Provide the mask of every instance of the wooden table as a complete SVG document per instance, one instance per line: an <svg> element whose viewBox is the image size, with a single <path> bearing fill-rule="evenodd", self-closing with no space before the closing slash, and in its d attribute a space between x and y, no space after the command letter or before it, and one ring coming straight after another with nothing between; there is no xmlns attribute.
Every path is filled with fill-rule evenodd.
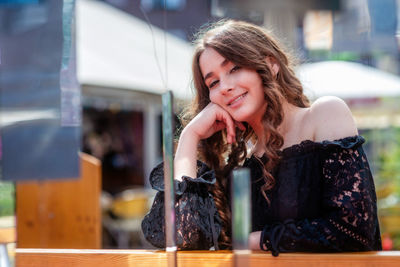
<svg viewBox="0 0 400 267"><path fill-rule="evenodd" d="M131 267L152 266L150 267L166 266L166 255L165 251L148 250L109 250L103 249L99 250L77 249L16 249L16 267L50 266L55 267L72 267L76 266L83 267L103 267L108 266ZM333 267L359 267L363 266L396 267L400 266L400 251L394 251L390 252L378 252L344 253L318 254L308 253L281 253L278 257L274 257L270 254L265 252L252 252L250 255L250 266L297 267L312 267L316 266ZM208 266L229 267L233 266L233 253L229 251L180 251L177 255L179 267L197 267Z"/></svg>

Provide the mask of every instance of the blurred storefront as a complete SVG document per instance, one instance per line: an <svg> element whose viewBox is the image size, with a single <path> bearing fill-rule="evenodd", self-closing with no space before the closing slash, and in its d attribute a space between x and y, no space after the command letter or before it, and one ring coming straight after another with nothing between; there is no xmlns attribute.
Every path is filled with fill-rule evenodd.
<svg viewBox="0 0 400 267"><path fill-rule="evenodd" d="M161 105L161 95L167 88L171 89L177 99L187 99L191 97L189 86L190 82L190 66L191 46L186 42L165 32L158 28L127 14L103 2L80 0L77 3L77 42L78 64L78 79L82 87L83 122L82 126L83 134L83 149L101 159L103 164L103 189L110 193L115 194L129 187L147 185L147 178L150 171L161 159L161 131L160 127Z"/></svg>
<svg viewBox="0 0 400 267"><path fill-rule="evenodd" d="M190 44L148 23L117 9L106 3L98 1L77 0L77 59L78 78L82 89L82 105L83 113L82 126L83 150L102 160L102 200L103 248L128 248L145 246L146 242L142 237L140 223L150 204L153 192L149 190L148 176L152 168L162 160L161 117L161 94L168 89L172 90L176 100L186 100L191 98L190 83L190 63L192 51Z"/></svg>

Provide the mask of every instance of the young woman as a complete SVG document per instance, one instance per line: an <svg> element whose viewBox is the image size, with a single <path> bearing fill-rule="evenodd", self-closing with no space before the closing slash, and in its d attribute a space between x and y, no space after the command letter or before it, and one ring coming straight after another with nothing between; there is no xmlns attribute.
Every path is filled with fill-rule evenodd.
<svg viewBox="0 0 400 267"><path fill-rule="evenodd" d="M177 233L177 244L182 249L230 249L231 244L230 173L237 166L250 167L252 183L252 231L249 242L252 249L270 250L276 256L279 252L298 251L364 251L382 249L376 207L376 198L373 180L367 160L362 148L363 138L359 136L350 110L341 99L334 97L324 97L317 100L310 106L299 81L295 76L289 59L275 40L262 28L248 23L236 21L222 21L214 25L198 38L192 66L196 96L188 113L182 118L187 122L180 136L174 162L177 197L176 211ZM153 171L150 178L153 188L159 191L151 209L142 222L142 229L147 239L156 247L164 247L163 166L159 165Z"/></svg>

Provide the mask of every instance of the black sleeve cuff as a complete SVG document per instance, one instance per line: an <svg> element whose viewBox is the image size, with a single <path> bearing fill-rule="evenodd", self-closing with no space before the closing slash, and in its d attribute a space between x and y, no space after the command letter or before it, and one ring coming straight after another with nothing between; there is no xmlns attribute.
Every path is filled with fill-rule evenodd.
<svg viewBox="0 0 400 267"><path fill-rule="evenodd" d="M197 178L193 178L188 176L183 176L181 181L174 180L174 186L176 195L181 195L189 188L199 185L210 185L215 184L216 180L215 174L214 170L210 170L206 164L200 161L197 161ZM163 162L159 163L152 171L150 175L150 183L153 189L163 192L164 190L164 171Z"/></svg>
<svg viewBox="0 0 400 267"><path fill-rule="evenodd" d="M280 242L284 235L299 235L300 233L296 227L295 223L293 219L288 219L282 223L278 223L271 225L266 225L263 230L261 234L260 243L260 248L265 251L271 251L273 256L278 256L280 252L285 252L285 249L280 246Z"/></svg>

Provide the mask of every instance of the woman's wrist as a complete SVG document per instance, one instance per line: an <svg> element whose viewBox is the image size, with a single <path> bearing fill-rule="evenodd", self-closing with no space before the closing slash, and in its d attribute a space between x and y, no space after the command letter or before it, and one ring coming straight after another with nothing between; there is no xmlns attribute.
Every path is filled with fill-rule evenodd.
<svg viewBox="0 0 400 267"><path fill-rule="evenodd" d="M174 178L179 181L181 181L183 176L196 177L197 169L197 149L199 138L194 132L192 132L190 128L186 127L182 132L179 141L175 156L174 162L175 172Z"/></svg>
<svg viewBox="0 0 400 267"><path fill-rule="evenodd" d="M200 137L189 125L183 129L180 136L179 141L180 143L182 139L191 138L193 142L198 143L200 141Z"/></svg>

